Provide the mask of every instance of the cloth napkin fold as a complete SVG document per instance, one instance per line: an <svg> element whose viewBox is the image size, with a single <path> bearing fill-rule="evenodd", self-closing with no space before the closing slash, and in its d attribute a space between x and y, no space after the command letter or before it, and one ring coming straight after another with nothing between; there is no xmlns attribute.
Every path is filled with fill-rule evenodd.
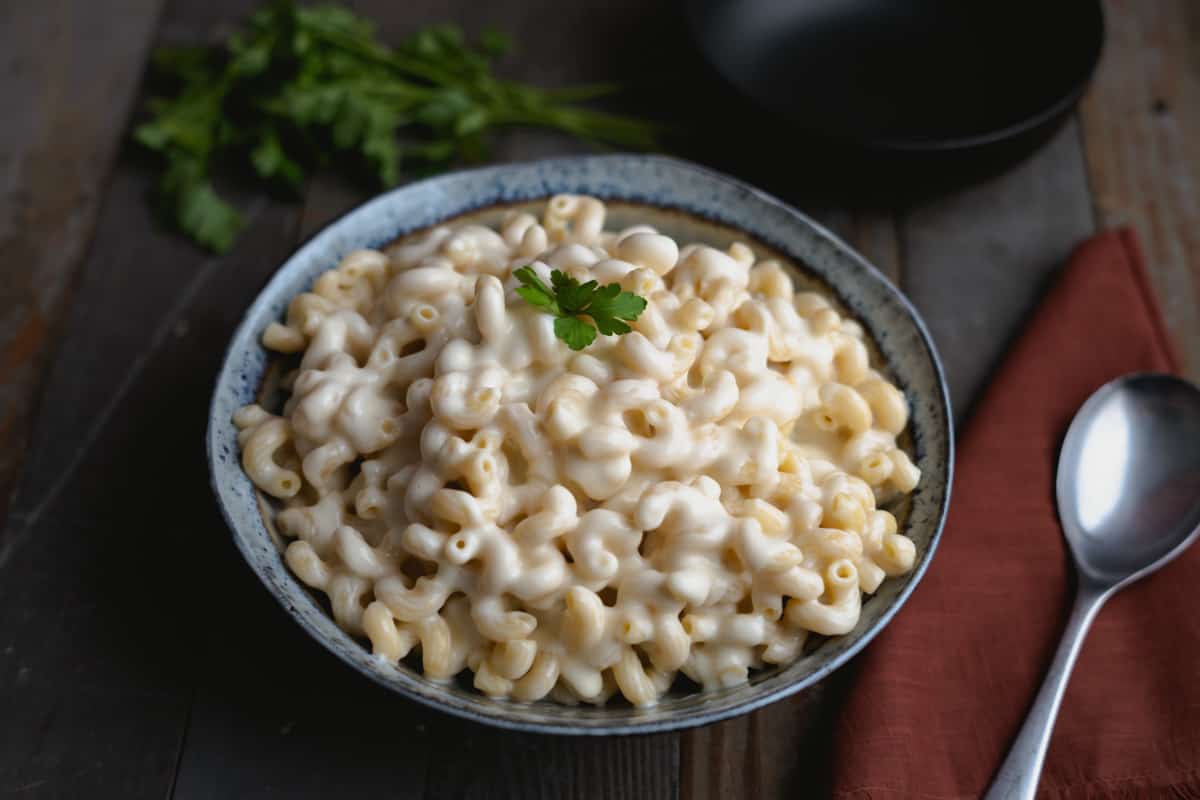
<svg viewBox="0 0 1200 800"><path fill-rule="evenodd" d="M1115 377L1134 371L1178 371L1178 364L1130 230L1098 235L1079 247L985 393L959 443L953 499L943 540L925 577L899 615L857 661L855 681L835 732L834 793L837 798L945 800L980 797L1007 753L1055 651L1073 597L1073 571L1057 519L1053 487L1059 444L1074 413L1094 390ZM1117 594L1102 609L1081 652L1062 705L1044 768L1039 798L1200 798L1200 549L1198 545L1157 573Z"/></svg>

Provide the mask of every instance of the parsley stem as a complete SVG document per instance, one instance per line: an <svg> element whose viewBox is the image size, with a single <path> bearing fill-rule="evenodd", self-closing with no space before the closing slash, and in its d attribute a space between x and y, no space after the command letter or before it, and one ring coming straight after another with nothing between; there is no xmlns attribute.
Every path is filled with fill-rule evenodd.
<svg viewBox="0 0 1200 800"><path fill-rule="evenodd" d="M453 74L440 69L426 61L389 50L378 45L364 44L359 40L340 33L310 26L307 31L313 36L346 53L379 66L388 67L398 72L421 78L441 86L454 86L461 85L461 81Z"/></svg>
<svg viewBox="0 0 1200 800"><path fill-rule="evenodd" d="M211 172L228 164L249 168L261 181L298 191L313 168L336 160L370 170L384 186L397 183L410 162L417 168L446 166L458 160L477 160L486 156L485 132L500 126L549 127L590 141L640 149L654 148L655 127L574 104L610 93L616 88L608 83L548 90L496 78L491 60L503 47L503 37L485 35L473 46L454 25L429 26L394 50L378 40L370 22L341 5L300 5L294 0L271 0L219 48L160 49L154 56L154 70L169 82L170 93L148 100L148 119L136 126L134 136L141 146L158 154L161 162L160 195L167 218L196 241L219 253L229 248L242 225L240 213L214 188ZM606 319L593 320L601 331L618 330L625 323ZM590 324L573 318L571 336L583 336L580 326ZM557 308L552 297L546 307Z"/></svg>
<svg viewBox="0 0 1200 800"><path fill-rule="evenodd" d="M642 122L634 121L621 116L569 106L553 106L538 108L498 108L492 116L495 124L541 126L554 128L586 140L599 140L625 147L643 150L656 148L655 130Z"/></svg>
<svg viewBox="0 0 1200 800"><path fill-rule="evenodd" d="M617 145L639 149L653 149L656 145L654 131L644 123L617 115L558 104L566 102L578 102L616 92L616 85L604 83L548 90L543 90L481 76L472 82L414 57L366 44L340 33L310 26L306 29L312 35L341 50L364 60L424 79L446 88L454 87L491 101L487 116L494 125L548 126L588 140L605 140ZM407 82L394 84L391 88L395 93L412 97L429 97L433 91Z"/></svg>

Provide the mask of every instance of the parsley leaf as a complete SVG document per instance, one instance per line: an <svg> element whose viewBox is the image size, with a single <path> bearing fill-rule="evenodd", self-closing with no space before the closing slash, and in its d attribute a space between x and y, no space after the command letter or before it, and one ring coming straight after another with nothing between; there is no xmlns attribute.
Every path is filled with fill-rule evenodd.
<svg viewBox="0 0 1200 800"><path fill-rule="evenodd" d="M568 278L569 283L561 287L556 285L556 291L558 302L564 313L575 314L583 311L588 308L590 304L598 285L596 281L589 281L581 285L574 278Z"/></svg>
<svg viewBox="0 0 1200 800"><path fill-rule="evenodd" d="M547 288L534 271L530 267L526 266L515 271L514 275L524 284L516 289L517 294L530 304L555 316L561 316L562 312L557 303L554 292Z"/></svg>
<svg viewBox="0 0 1200 800"><path fill-rule="evenodd" d="M264 131L250 155L253 166L258 175L265 179L280 182L292 189L299 189L304 179L303 167L290 157L284 149L276 131L272 128Z"/></svg>
<svg viewBox="0 0 1200 800"><path fill-rule="evenodd" d="M646 300L635 294L623 291L617 282L601 286L593 280L580 284L578 280L558 270L551 272L551 288L547 287L531 267L524 266L513 272L521 284L515 291L531 305L556 317L554 328L555 334L573 350L582 350L595 340L598 331L606 335L629 333L633 329L624 321L635 321L646 306Z"/></svg>
<svg viewBox="0 0 1200 800"><path fill-rule="evenodd" d="M598 294L592 301L589 307L589 312L598 322L602 319L610 320L619 333L625 333L630 329L619 320L635 321L646 306L646 300L638 295L627 292L620 292L618 284L610 284L607 288L616 287L618 291L603 295ZM602 328L603 333L609 333Z"/></svg>
<svg viewBox="0 0 1200 800"><path fill-rule="evenodd" d="M240 212L220 197L209 182L201 181L189 185L182 190L177 200L176 210L181 228L198 242L217 252L227 251L244 226L244 221Z"/></svg>
<svg viewBox="0 0 1200 800"><path fill-rule="evenodd" d="M571 349L576 351L584 349L595 340L597 333L596 328L584 321L576 317L560 317L554 321L554 329L556 336L567 344Z"/></svg>
<svg viewBox="0 0 1200 800"><path fill-rule="evenodd" d="M153 97L146 104L147 118L134 129L133 140L160 159L159 208L170 223L207 248L221 253L230 247L242 225L240 214L216 192L212 172L227 167L298 195L314 168L331 164L344 173L368 177L380 186L392 186L403 177L486 157L488 135L500 127L529 126L553 129L586 140L632 149L655 149L657 129L654 125L576 105L611 90L606 84L549 90L496 78L491 65L510 45L502 33L486 32L473 43L454 25L428 25L394 48L379 42L372 22L339 5L298 6L295 0L273 0L255 13L219 48L159 49L152 60ZM583 303L586 293L572 297Z"/></svg>
<svg viewBox="0 0 1200 800"><path fill-rule="evenodd" d="M231 205L222 199L202 173L194 160L178 157L173 161L164 176L160 191L164 205L169 209L181 229L199 243L217 252L222 252L228 249L244 225L241 214Z"/></svg>

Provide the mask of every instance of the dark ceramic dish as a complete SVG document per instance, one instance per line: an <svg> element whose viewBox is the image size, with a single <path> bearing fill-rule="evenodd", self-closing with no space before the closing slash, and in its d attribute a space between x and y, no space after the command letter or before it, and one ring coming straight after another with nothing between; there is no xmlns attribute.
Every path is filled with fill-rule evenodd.
<svg viewBox="0 0 1200 800"><path fill-rule="evenodd" d="M933 343L913 307L879 272L833 235L803 215L747 185L687 163L659 157L603 156L553 160L461 172L399 188L360 207L318 234L282 266L250 308L232 340L213 396L207 442L211 477L220 507L247 562L295 621L336 656L377 683L417 701L479 722L527 731L589 735L664 731L705 724L753 710L821 680L863 648L891 619L919 581L935 551L949 501L954 444L946 385ZM265 504L241 468L233 414L238 407L259 400L272 358L259 344L263 329L282 316L290 300L352 249L379 245L453 217L494 220L509 206L534 203L559 192L590 193L608 200L614 225L646 220L673 236L724 246L736 238L794 265L799 283L818 286L863 324L874 344L874 361L904 390L912 410L908 447L923 475L918 489L896 512L904 533L916 542L918 560L911 574L887 581L864 604L859 624L850 634L823 641L791 665L759 671L745 686L707 693L675 691L650 709L636 709L621 701L602 707L499 701L481 695L464 682L432 682L407 664L386 664L335 624L322 598L307 590L287 569Z"/></svg>
<svg viewBox="0 0 1200 800"><path fill-rule="evenodd" d="M1098 0L792 0L687 0L685 7L691 31L706 58L727 82L794 128L840 144L854 144L873 151L927 153L992 147L1015 140L1040 140L1064 119L1082 94L1100 56L1104 38L1103 14Z"/></svg>

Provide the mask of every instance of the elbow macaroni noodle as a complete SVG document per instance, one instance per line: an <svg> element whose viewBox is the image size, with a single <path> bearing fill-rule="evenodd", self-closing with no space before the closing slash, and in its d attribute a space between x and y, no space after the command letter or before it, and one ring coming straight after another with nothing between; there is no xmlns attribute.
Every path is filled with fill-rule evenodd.
<svg viewBox="0 0 1200 800"><path fill-rule="evenodd" d="M601 703L618 692L637 706L653 704L681 672L707 690L745 682L751 669L796 660L808 636L846 634L859 619L863 594L913 567L915 548L880 502L915 489L921 474L895 440L908 421L904 395L871 367L861 328L815 292L796 293L783 266L738 243L726 250L677 243L645 226L605 232L605 205L592 197L562 195L551 198L540 221L528 213L511 213L498 231L475 224L439 228L383 251L354 251L290 304L285 321L266 328L264 346L302 357L281 416L253 404L237 412L244 468L259 489L283 502L276 525L290 539L285 561L304 583L327 594L338 625L369 642L377 657L393 663L418 650L425 675L444 680L470 668L476 689L492 697ZM631 334L603 337L578 354L554 336L552 318L517 298L513 270L528 263L548 282L551 268L585 281L616 282L649 300Z"/></svg>

